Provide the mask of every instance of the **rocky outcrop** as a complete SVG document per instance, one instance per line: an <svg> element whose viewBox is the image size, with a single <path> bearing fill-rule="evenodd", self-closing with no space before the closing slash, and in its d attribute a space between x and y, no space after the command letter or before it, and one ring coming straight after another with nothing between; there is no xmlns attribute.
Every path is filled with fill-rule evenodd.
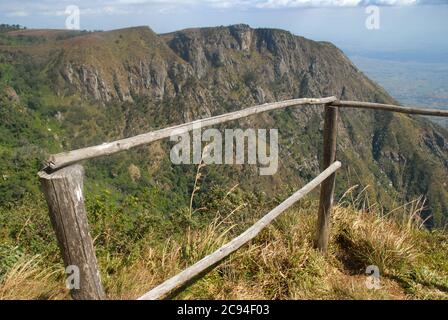
<svg viewBox="0 0 448 320"><path fill-rule="evenodd" d="M66 81L68 85L74 87L76 91L82 92L84 96L105 102L108 102L115 98L119 97L119 95L110 84L107 84L104 79L101 72L95 67L86 65L75 65L69 62L61 68L61 75Z"/></svg>
<svg viewBox="0 0 448 320"><path fill-rule="evenodd" d="M62 54L47 64L58 68L61 81L56 81L57 92L80 93L85 97L105 104L127 102L126 107L138 104L147 114L127 110L125 135L137 134L155 123L174 124L232 111L252 105L300 97L321 97L333 95L343 99L390 103L396 103L384 90L361 73L340 50L330 43L312 41L281 30L269 29L253 29L245 24L226 27L190 29L156 36L149 28L136 28L84 35L62 41ZM404 194L407 202L422 194L429 199L437 199L442 205L431 209L440 216L448 209L448 191L446 186L437 181L448 181L448 134L424 119L386 113L343 109L341 113L338 157L350 165L344 183L376 186L371 193L382 204L393 203ZM238 124L262 128L278 126L283 140L278 181L308 180L319 171L320 144L322 123L321 108L293 108L282 113L266 114L242 120ZM439 179L421 180L427 171Z"/></svg>
<svg viewBox="0 0 448 320"><path fill-rule="evenodd" d="M234 36L237 41L239 45L239 50L246 52L250 52L250 51L252 44L252 39L253 33L254 31L247 25L235 25L229 27L230 32L232 36Z"/></svg>
<svg viewBox="0 0 448 320"><path fill-rule="evenodd" d="M5 94L7 99L11 102L15 103L19 103L20 101L20 97L16 94L18 93L14 90L15 89L9 86L6 86L4 89L4 94Z"/></svg>

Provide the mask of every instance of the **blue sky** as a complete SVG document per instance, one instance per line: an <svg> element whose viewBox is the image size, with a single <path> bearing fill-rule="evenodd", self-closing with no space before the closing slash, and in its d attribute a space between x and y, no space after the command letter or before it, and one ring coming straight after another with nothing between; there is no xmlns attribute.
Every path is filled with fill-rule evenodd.
<svg viewBox="0 0 448 320"><path fill-rule="evenodd" d="M65 8L69 5L78 5L81 12L81 28L106 30L139 25L147 25L159 33L172 31L189 27L201 27L245 23L255 27L272 27L284 29L312 39L331 41L346 51L368 53L380 53L385 54L398 52L418 55L436 56L440 59L448 58L448 0L223 0L113 0L43 0L39 1L23 0L18 1L0 0L0 22L21 24L31 28L54 28L63 29L65 25ZM370 5L379 5L380 21L380 30L369 30L364 26L368 15L365 8Z"/></svg>

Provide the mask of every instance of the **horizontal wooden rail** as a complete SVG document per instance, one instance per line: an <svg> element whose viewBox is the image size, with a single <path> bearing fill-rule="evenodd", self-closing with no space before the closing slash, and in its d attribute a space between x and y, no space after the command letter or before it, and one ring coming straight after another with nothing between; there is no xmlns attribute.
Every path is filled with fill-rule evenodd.
<svg viewBox="0 0 448 320"><path fill-rule="evenodd" d="M378 110L398 112L400 113L421 115L434 116L448 117L448 110L428 109L419 108L411 107L406 107L387 104L376 103L353 101L335 101L330 104L333 106L347 107L356 108L361 108Z"/></svg>
<svg viewBox="0 0 448 320"><path fill-rule="evenodd" d="M154 300L164 298L171 292L181 287L216 264L254 238L269 224L282 213L307 194L319 185L341 167L341 163L336 161L315 178L271 211L240 235L221 247L211 254L205 257L193 265L141 296L138 300Z"/></svg>
<svg viewBox="0 0 448 320"><path fill-rule="evenodd" d="M201 127L206 127L242 118L259 113L280 109L292 106L307 105L327 104L337 100L337 97L329 97L325 98L306 98L289 100L256 106L225 114L198 120L183 124L158 130L128 138L104 144L61 153L53 155L46 161L46 167L53 170L88 159L109 155L130 149L134 147L144 145L161 139L166 138L175 133L176 135L191 131L195 128L195 125L200 123Z"/></svg>

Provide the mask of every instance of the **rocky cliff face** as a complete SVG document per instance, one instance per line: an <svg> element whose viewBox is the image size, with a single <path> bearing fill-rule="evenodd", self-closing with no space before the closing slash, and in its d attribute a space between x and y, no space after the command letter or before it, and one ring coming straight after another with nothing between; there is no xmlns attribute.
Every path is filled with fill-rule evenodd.
<svg viewBox="0 0 448 320"><path fill-rule="evenodd" d="M330 43L312 41L281 30L267 29L253 29L245 25L186 30L157 36L149 28L135 28L86 34L51 41L40 48L39 57L43 50L48 57L43 69L52 80L51 87L62 97L78 95L83 99L105 106L118 103L127 104L123 135L140 133L161 123L167 125L218 114L262 103L301 97L321 97L334 95L342 99L394 103L393 99L381 88L358 70L340 50ZM347 187L355 184L370 185L370 194L383 204L397 203L422 195L428 198L427 213L436 216L440 223L448 214L448 161L447 132L422 118L379 112L343 109L341 113L338 157L343 161L346 170L339 175L338 192L342 193ZM322 119L320 109L315 107L293 109L282 112L252 117L238 123L243 127L279 128L280 134L280 169L278 175L268 178L253 177L244 167L234 178L254 187L266 185L266 189L307 180L319 171L320 144ZM144 100L143 113L137 113L132 105L140 105ZM227 177L229 168L217 168Z"/></svg>
<svg viewBox="0 0 448 320"><path fill-rule="evenodd" d="M218 81L224 79L229 80L232 75L246 76L246 84L252 87L254 94L259 97L259 92L263 91L266 96L276 99L294 96L322 96L334 94L338 96L346 96L375 99L373 93L384 95L383 100L390 99L384 92L358 71L339 49L329 43L319 43L295 36L285 31L269 29L252 29L245 25L238 25L225 28L219 28L188 30L161 36L173 51L192 66L196 76L200 78L212 78ZM279 92L275 84L282 84ZM376 100L382 99L378 96Z"/></svg>
<svg viewBox="0 0 448 320"><path fill-rule="evenodd" d="M52 66L47 71L54 81L54 89L65 94L81 93L83 97L106 103L112 101L133 101L132 95L148 95L160 100L166 96L173 97L179 89L192 73L191 69L173 54L159 38L149 28L131 28L110 32L100 32L68 37L61 40L45 44L49 58L48 66Z"/></svg>
<svg viewBox="0 0 448 320"><path fill-rule="evenodd" d="M229 27L189 30L158 36L146 28L136 28L83 36L82 39L67 39L60 47L64 48L58 57L59 62L57 67L63 80L62 87L72 87L74 91L81 92L87 97L106 102L116 99L123 101L133 101L132 95L147 95L158 99L171 98L181 93L183 88L192 78L208 90L218 85L224 95L232 91L239 80L244 80L245 86L249 88L255 101L259 103L297 96L322 96L333 95L378 101L390 100L386 93L379 88L357 70L341 51L329 43L319 43L295 36L285 31L268 29L252 29L245 25L238 25Z"/></svg>

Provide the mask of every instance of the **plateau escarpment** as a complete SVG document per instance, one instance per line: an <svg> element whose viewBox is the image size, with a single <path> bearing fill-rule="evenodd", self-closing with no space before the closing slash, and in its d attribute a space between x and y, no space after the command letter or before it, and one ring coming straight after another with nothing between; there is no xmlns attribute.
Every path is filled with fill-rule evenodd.
<svg viewBox="0 0 448 320"><path fill-rule="evenodd" d="M321 97L334 95L341 99L388 103L395 102L385 91L356 68L340 49L329 43L312 41L281 30L269 29L253 29L244 24L225 27L191 29L160 35L145 27L132 28L105 32L82 33L41 31L14 31L9 37L21 35L38 36L46 40L16 45L0 46L3 62L17 68L26 65L25 60L35 62L32 73L42 81L34 87L52 97L38 95L37 110L50 103L52 112L44 114L57 122L64 132L57 138L64 150L140 133L160 127L227 112L262 103L301 97ZM380 112L343 109L341 115L338 158L345 164L344 172L340 174L337 193L341 195L348 187L357 184L368 187L369 194L387 208L422 195L427 198L425 215L432 215L431 223L443 226L448 215L448 132L422 118ZM247 128L278 128L280 135L279 173L273 176L260 178L251 166L213 166L208 174L229 185L238 182L249 190L268 192L303 182L318 173L321 144L321 110L317 107L295 108L254 117L232 125ZM173 172L177 172L166 156L169 152L167 144L159 143L144 149L150 153L136 152L119 166L107 166L103 163L97 164L105 176L119 176L128 171L117 168L135 166L141 171L140 183L188 193L187 182L173 181ZM18 92L18 99L22 99L19 87L9 86ZM29 108L31 99L20 102ZM210 186L214 183L211 178L205 182ZM125 188L115 185L118 190Z"/></svg>

